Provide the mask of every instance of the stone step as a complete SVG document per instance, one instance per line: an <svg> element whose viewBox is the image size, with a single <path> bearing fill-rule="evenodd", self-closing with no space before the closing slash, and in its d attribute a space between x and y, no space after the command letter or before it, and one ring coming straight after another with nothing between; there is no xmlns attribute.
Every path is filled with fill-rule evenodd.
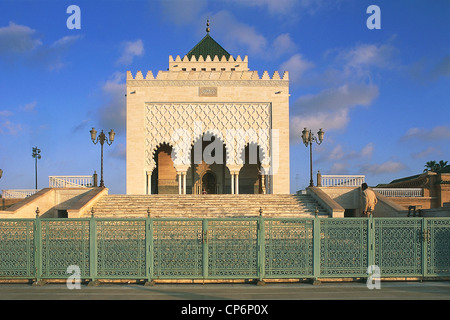
<svg viewBox="0 0 450 320"><path fill-rule="evenodd" d="M309 195L107 195L98 201L94 207L94 216L107 217L146 217L149 209L151 216L158 217L250 217L258 216L261 208L265 217L309 217L314 216L317 209L319 216L328 216L327 212Z"/></svg>

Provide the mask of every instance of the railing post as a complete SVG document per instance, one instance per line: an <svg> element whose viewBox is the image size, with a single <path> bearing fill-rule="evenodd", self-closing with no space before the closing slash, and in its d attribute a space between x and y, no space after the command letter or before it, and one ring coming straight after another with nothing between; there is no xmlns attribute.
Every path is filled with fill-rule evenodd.
<svg viewBox="0 0 450 320"><path fill-rule="evenodd" d="M321 238L320 225L320 218L316 217L314 218L313 219L313 285L318 285L322 283L318 280L318 279L320 275L320 242Z"/></svg>
<svg viewBox="0 0 450 320"><path fill-rule="evenodd" d="M368 264L367 268L368 267L375 264L375 223L374 218L372 213L367 219L368 227Z"/></svg>
<svg viewBox="0 0 450 320"><path fill-rule="evenodd" d="M98 285L98 283L96 279L97 273L97 242L96 221L94 217L94 209L92 209L91 212L91 216L89 219L89 229L90 251L90 276L91 280L88 285L90 286L94 286Z"/></svg>
<svg viewBox="0 0 450 320"><path fill-rule="evenodd" d="M153 255L154 250L153 247L153 220L150 215L150 209L147 210L146 227L146 264L147 280L145 284L143 285L147 286L151 286L155 284L153 280L152 279L154 273L153 266L154 262Z"/></svg>
<svg viewBox="0 0 450 320"><path fill-rule="evenodd" d="M203 279L207 278L208 276L208 248L208 220L203 218L202 223L202 266L203 274L202 272Z"/></svg>
<svg viewBox="0 0 450 320"><path fill-rule="evenodd" d="M428 232L428 220L424 218L422 218L422 224L421 222L422 232L422 247L421 245L422 250L421 255L422 255L421 259L422 275L423 279L427 274L427 246L430 244L429 239L430 234Z"/></svg>
<svg viewBox="0 0 450 320"><path fill-rule="evenodd" d="M259 217L257 221L257 234L258 256L257 262L258 274L258 278L257 285L265 285L264 279L265 273L265 234L264 219L262 215L262 207L259 212Z"/></svg>
<svg viewBox="0 0 450 320"><path fill-rule="evenodd" d="M36 280L33 284L39 286L44 284L44 283L41 278L42 276L42 242L41 221L39 215L39 208L36 209L35 226L34 234L35 254L35 276Z"/></svg>
<svg viewBox="0 0 450 320"><path fill-rule="evenodd" d="M317 187L322 187L322 176L320 172L321 171L318 171L317 176Z"/></svg>

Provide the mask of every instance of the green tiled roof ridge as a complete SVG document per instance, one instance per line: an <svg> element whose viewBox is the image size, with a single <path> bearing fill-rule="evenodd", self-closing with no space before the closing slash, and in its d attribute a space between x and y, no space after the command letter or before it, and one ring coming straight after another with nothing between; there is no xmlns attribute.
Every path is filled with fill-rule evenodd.
<svg viewBox="0 0 450 320"><path fill-rule="evenodd" d="M217 55L219 59L225 56L227 61L231 55L219 44L211 37L208 33L197 45L188 52L186 56L190 59L194 56L197 60L201 55L206 61L207 56L210 56L212 60Z"/></svg>

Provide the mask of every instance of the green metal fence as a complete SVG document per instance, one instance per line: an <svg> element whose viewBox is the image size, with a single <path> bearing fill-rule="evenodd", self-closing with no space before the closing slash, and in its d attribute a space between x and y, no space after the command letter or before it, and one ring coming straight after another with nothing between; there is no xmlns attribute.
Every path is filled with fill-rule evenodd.
<svg viewBox="0 0 450 320"><path fill-rule="evenodd" d="M149 217L141 219L104 219L98 218L76 219L0 219L0 279L68 279L68 266L78 266L82 279L92 280L107 279L133 279L137 280L176 279L265 279L352 277L368 277L367 270L369 266L375 265L379 267L381 277L450 277L450 218L353 218L335 219L317 218L307 219L285 218L187 219L166 219Z"/></svg>

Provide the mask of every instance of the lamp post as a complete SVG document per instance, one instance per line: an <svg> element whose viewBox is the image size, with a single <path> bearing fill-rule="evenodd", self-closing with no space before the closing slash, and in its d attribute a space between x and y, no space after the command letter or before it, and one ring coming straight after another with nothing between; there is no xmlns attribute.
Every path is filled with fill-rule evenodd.
<svg viewBox="0 0 450 320"><path fill-rule="evenodd" d="M35 158L35 187L36 191L38 189L37 184L38 186L37 177L37 160L42 158L40 152L42 151L36 147L33 147L32 150L32 157Z"/></svg>
<svg viewBox="0 0 450 320"><path fill-rule="evenodd" d="M105 142L109 145L113 144L115 133L112 128L109 133L109 140L104 133L102 129L101 133L100 133L97 138L97 132L94 127L90 132L91 136L91 139L94 144L96 144L100 141L101 149L101 174L100 187L106 187L104 186L103 173L103 146Z"/></svg>
<svg viewBox="0 0 450 320"><path fill-rule="evenodd" d="M319 136L316 138L310 129L309 132L306 127L302 132L302 140L306 147L310 146L310 185L308 186L313 187L314 185L313 179L312 160L312 143L315 142L319 145L323 142L324 134L325 133L321 128L317 134Z"/></svg>

